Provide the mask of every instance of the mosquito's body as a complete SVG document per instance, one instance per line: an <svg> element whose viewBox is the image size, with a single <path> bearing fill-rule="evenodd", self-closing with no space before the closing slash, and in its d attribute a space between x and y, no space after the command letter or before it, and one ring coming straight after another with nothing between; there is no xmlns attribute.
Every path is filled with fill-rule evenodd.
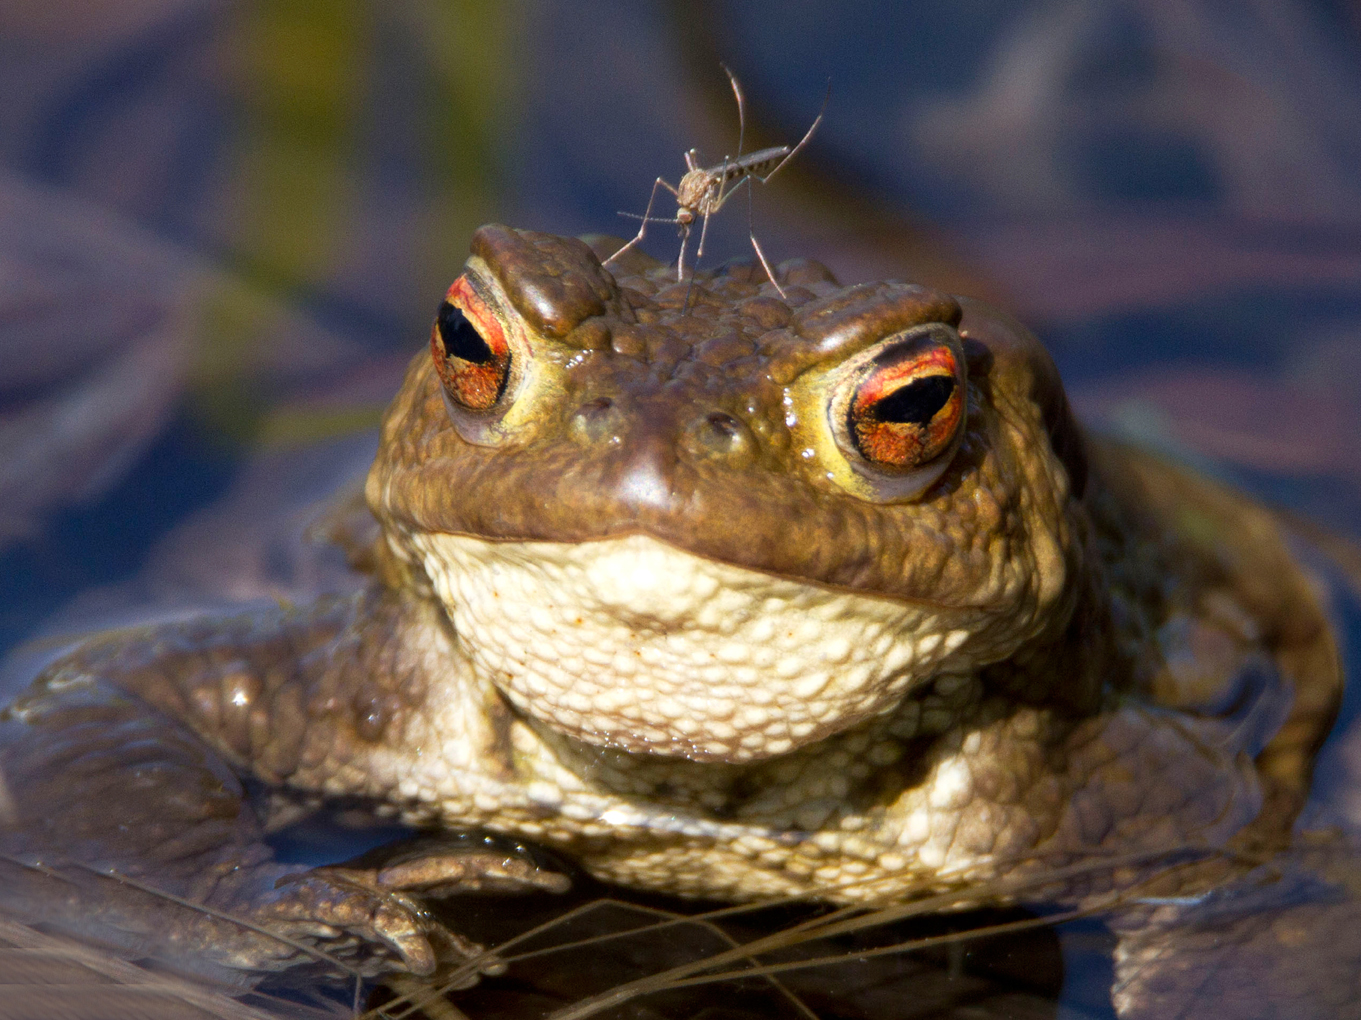
<svg viewBox="0 0 1361 1020"><path fill-rule="evenodd" d="M743 179L752 177L763 182L783 160L792 154L790 146L778 146L730 159L709 168L702 168L696 165L698 150L692 149L685 153L688 170L674 190L678 204L677 221L688 225L696 216L704 217L717 212Z"/></svg>
<svg viewBox="0 0 1361 1020"><path fill-rule="evenodd" d="M709 220L743 184L754 180L764 184L805 146L824 117L820 112L796 146L774 146L742 156L741 147L744 130L744 97L737 79L725 67L737 101L739 116L739 135L738 154L710 167L700 167L698 150L692 148L685 153L687 171L675 187L659 176L655 181L645 213L639 217L635 214L620 213L641 220L638 234L603 262L608 265L644 239L648 224L657 222L674 223L680 227L681 247L677 262L678 281L685 277L685 258L691 226L698 218L701 222L701 234L695 257L697 263L702 258ZM675 217L652 217L652 210L659 187L668 190L678 202ZM751 243L768 277L779 293L784 294L752 229L748 229Z"/></svg>

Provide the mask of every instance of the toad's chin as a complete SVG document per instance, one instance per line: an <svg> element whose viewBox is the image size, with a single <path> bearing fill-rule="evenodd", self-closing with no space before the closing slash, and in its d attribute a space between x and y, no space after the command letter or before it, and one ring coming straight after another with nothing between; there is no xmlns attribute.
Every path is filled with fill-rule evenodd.
<svg viewBox="0 0 1361 1020"><path fill-rule="evenodd" d="M594 745L705 761L742 762L778 755L809 744L893 708L914 688L943 672L970 669L969 638L980 622L975 610L942 608L838 590L708 560L642 535L583 543L495 542L439 533L411 537L475 668L525 714L561 732Z"/></svg>

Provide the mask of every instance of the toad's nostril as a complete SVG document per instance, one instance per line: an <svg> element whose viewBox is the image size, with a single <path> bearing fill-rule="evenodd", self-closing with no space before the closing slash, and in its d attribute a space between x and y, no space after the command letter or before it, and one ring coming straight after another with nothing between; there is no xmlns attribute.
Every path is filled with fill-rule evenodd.
<svg viewBox="0 0 1361 1020"><path fill-rule="evenodd" d="M686 429L684 437L684 447L693 455L703 457L721 457L742 462L749 459L755 452L755 439L746 424L741 420L729 414L715 411L694 419Z"/></svg>
<svg viewBox="0 0 1361 1020"><path fill-rule="evenodd" d="M600 397L584 403L574 412L570 424L570 430L574 439L585 444L603 443L613 445L621 444L624 416L620 408L609 397Z"/></svg>
<svg viewBox="0 0 1361 1020"><path fill-rule="evenodd" d="M732 416L720 412L716 412L709 415L705 421L716 436L721 436L731 441L737 439L740 435L742 427L741 423Z"/></svg>

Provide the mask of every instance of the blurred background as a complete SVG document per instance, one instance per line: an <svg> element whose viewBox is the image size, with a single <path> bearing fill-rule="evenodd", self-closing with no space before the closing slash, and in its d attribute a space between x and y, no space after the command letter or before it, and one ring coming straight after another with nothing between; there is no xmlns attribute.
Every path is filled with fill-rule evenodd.
<svg viewBox="0 0 1361 1020"><path fill-rule="evenodd" d="M1046 338L1087 420L1170 451L1347 532L1361 526L1361 464L1353 445L1361 415L1361 5L1352 0L965 0L949 4L871 2L340 0L15 0L0 7L0 650L13 650L6 676L24 678L48 636L173 607L297 594L346 583L337 559L299 535L325 496L360 475L374 445L373 428L479 223L494 220L547 231L633 233L618 210L641 211L658 173L675 182L692 145L711 163L736 150L737 111L719 62L732 67L748 91L747 149L797 140L832 87L824 123L800 157L755 196L755 226L772 258L819 257L848 282L892 275L989 298L1011 309ZM715 220L710 263L749 253L743 203ZM652 254L673 259L677 242L663 225L648 237Z"/></svg>
<svg viewBox="0 0 1361 1020"><path fill-rule="evenodd" d="M692 145L711 163L736 150L738 115L720 63L733 68L748 93L746 149L797 141L817 114L830 78L826 117L810 145L755 198L754 225L772 259L818 257L848 282L894 276L988 298L1014 311L1049 343L1082 414L1093 426L1149 444L1349 535L1361 528L1361 35L1359 0L960 0L950 3L681 0L9 0L0 7L0 688L19 686L72 635L95 627L259 599L296 598L354 583L314 522L337 493L360 480L375 447L375 425L483 221L550 231L633 234L618 210L641 212L657 174L676 182ZM708 264L749 253L744 202L714 219ZM658 226L646 242L653 256L675 258L676 239Z"/></svg>

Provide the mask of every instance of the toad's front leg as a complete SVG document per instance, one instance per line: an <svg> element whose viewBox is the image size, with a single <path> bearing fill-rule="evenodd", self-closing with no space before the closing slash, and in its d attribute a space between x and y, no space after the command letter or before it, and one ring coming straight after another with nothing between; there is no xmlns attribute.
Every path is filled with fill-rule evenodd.
<svg viewBox="0 0 1361 1020"><path fill-rule="evenodd" d="M563 888L564 877L539 870L526 855L476 841L443 841L381 867L331 866L308 870L274 861L260 818L243 792L243 775L298 792L396 800L408 721L425 698L435 659L451 646L438 608L375 588L352 598L326 600L305 611L278 609L211 623L193 622L122 632L90 643L53 665L0 718L0 909L194 969L268 970L323 956L365 973L399 966L428 974L441 956L456 960L478 950L434 923L418 896L466 889Z"/></svg>

